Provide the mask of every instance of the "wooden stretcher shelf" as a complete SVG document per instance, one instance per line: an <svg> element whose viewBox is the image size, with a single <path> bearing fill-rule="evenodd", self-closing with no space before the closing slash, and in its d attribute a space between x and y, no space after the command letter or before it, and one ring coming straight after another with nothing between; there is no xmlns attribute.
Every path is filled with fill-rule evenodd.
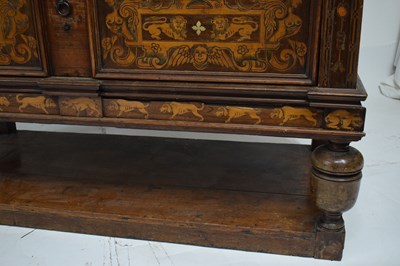
<svg viewBox="0 0 400 266"><path fill-rule="evenodd" d="M191 244L216 247L305 256L317 256L317 237L316 222L318 213L310 199L309 170L309 146L269 144L154 138L35 132L22 131L16 134L0 136L0 222L4 224L73 232Z"/></svg>

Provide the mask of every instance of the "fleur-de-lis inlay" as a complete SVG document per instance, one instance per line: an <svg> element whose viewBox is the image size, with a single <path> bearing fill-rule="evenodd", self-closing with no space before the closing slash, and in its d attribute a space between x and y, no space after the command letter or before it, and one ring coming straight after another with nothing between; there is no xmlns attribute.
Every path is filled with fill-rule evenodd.
<svg viewBox="0 0 400 266"><path fill-rule="evenodd" d="M199 21L195 24L197 25L192 26L192 29L197 32L195 33L199 36L201 36L199 35L207 29L203 26L202 27L202 23Z"/></svg>

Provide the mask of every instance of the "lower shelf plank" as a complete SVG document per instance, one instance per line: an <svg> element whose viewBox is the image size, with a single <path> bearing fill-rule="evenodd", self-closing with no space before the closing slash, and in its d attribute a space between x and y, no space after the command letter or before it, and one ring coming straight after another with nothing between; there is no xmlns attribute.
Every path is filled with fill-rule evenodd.
<svg viewBox="0 0 400 266"><path fill-rule="evenodd" d="M64 231L189 244L291 255L325 258L331 258L332 254L324 255L324 244L329 242L333 237L318 234L316 223L319 214L310 200L309 173L310 167L308 146L274 144L261 144L134 137L34 132L18 132L18 134L0 136L0 223L4 224ZM331 251L336 257L344 247L336 244Z"/></svg>

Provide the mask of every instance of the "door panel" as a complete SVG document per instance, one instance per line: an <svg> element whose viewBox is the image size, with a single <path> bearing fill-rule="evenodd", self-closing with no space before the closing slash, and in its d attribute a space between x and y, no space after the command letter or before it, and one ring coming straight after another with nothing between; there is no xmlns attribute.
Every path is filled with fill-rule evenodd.
<svg viewBox="0 0 400 266"><path fill-rule="evenodd" d="M268 0L256 1L234 0L144 0L140 1L126 0L102 0L92 2L94 10L93 24L94 52L97 77L110 78L180 80L248 83L248 79L252 77L252 82L270 84L288 83L295 84L313 84L315 76L315 61L318 45L317 37L319 21L320 0Z"/></svg>
<svg viewBox="0 0 400 266"><path fill-rule="evenodd" d="M47 76L47 66L45 54L45 50L43 45L42 26L40 12L41 14L40 2L36 0L0 0L0 75L38 76Z"/></svg>

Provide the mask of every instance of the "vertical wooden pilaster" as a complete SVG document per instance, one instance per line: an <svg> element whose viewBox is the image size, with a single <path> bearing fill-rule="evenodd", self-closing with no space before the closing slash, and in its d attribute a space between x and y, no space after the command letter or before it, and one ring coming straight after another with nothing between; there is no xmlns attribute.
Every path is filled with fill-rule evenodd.
<svg viewBox="0 0 400 266"><path fill-rule="evenodd" d="M327 0L323 2L323 22L322 26L319 81L318 84L320 87L341 88L356 88L359 50L363 4L363 0Z"/></svg>

